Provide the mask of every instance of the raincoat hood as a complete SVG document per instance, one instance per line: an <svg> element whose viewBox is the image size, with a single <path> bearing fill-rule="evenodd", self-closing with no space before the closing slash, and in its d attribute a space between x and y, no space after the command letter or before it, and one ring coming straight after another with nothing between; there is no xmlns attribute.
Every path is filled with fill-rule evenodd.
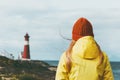
<svg viewBox="0 0 120 80"><path fill-rule="evenodd" d="M87 36L83 37L77 40L76 43L73 48L73 55L79 56L80 57L84 59L93 59L98 58L99 54L99 50L97 45L93 37L91 36Z"/></svg>

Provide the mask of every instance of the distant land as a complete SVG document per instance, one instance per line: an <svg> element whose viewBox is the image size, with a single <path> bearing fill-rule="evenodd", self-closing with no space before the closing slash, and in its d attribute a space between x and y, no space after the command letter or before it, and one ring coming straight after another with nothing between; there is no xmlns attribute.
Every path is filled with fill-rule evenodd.
<svg viewBox="0 0 120 80"><path fill-rule="evenodd" d="M50 66L49 64L39 60L32 60L28 61L14 60L10 59L3 56L0 56L0 80L8 80L6 79L13 80L54 80L55 76L55 72L56 68L55 66Z"/></svg>

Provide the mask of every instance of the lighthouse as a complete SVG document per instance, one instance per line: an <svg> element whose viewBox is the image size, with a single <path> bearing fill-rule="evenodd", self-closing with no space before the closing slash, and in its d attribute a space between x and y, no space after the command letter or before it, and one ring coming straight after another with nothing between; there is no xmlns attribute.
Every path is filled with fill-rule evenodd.
<svg viewBox="0 0 120 80"><path fill-rule="evenodd" d="M25 36L24 35L25 41L24 46L24 50L22 54L22 60L30 60L30 52L29 41L29 37L30 37L27 32Z"/></svg>

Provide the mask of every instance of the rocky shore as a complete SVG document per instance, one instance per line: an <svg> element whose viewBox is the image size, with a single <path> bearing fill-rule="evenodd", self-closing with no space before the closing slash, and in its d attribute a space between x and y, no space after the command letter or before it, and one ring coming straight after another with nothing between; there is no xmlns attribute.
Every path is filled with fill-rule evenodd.
<svg viewBox="0 0 120 80"><path fill-rule="evenodd" d="M55 76L56 68L58 67L54 66L51 66L48 64L42 61L36 60L26 61L16 60L12 60L2 56L0 56L0 80L55 80Z"/></svg>

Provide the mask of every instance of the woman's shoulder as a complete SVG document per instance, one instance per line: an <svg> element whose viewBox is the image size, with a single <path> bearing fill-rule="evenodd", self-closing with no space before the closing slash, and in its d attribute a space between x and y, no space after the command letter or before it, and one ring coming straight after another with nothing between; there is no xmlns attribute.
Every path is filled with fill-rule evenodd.
<svg viewBox="0 0 120 80"><path fill-rule="evenodd" d="M103 55L104 61L105 62L109 60L109 58L106 52L103 51Z"/></svg>
<svg viewBox="0 0 120 80"><path fill-rule="evenodd" d="M108 57L107 53L103 51L104 52L102 52L104 57L107 58Z"/></svg>
<svg viewBox="0 0 120 80"><path fill-rule="evenodd" d="M60 60L65 60L66 56L66 52L63 52L60 57Z"/></svg>

